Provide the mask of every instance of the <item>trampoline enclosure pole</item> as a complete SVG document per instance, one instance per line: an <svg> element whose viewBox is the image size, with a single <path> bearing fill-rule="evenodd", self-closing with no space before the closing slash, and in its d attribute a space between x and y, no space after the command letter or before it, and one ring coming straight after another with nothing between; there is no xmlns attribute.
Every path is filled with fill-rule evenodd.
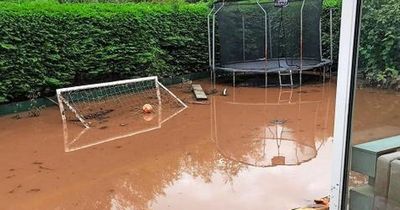
<svg viewBox="0 0 400 210"><path fill-rule="evenodd" d="M215 76L216 78L215 71L215 15L216 13L213 14L212 27L212 69L213 79L212 83L213 85L213 89L215 89Z"/></svg>
<svg viewBox="0 0 400 210"><path fill-rule="evenodd" d="M269 48L270 56L271 60L273 56L272 45L272 31L271 24L272 26L271 22L271 18L267 16L268 18L268 24L267 24L269 28L269 42L270 42L269 46L270 50ZM267 39L268 41L268 38Z"/></svg>
<svg viewBox="0 0 400 210"><path fill-rule="evenodd" d="M321 38L322 34L322 30L321 25L322 25L321 23L322 19L320 15L319 26L319 39L320 43L319 41L320 53L320 63L322 60L322 36ZM322 72L323 76L323 83L325 83L326 73L326 69L325 65L323 66L321 67L323 68L320 68Z"/></svg>
<svg viewBox="0 0 400 210"><path fill-rule="evenodd" d="M243 61L244 63L246 59L245 50L245 19L243 14L242 17L242 49L243 57Z"/></svg>
<svg viewBox="0 0 400 210"><path fill-rule="evenodd" d="M212 57L211 36L210 32L211 34L210 23L210 17L214 10L215 6L213 6L207 17L207 21L208 37L208 46L209 60L210 76L211 82L213 82L213 76L212 61Z"/></svg>
<svg viewBox="0 0 400 210"><path fill-rule="evenodd" d="M257 3L259 7L260 7L264 14L264 37L265 47L264 51L265 67L265 87L267 87L267 65L268 45L268 21L267 14L266 10L262 7L258 0L257 1Z"/></svg>
<svg viewBox="0 0 400 210"><path fill-rule="evenodd" d="M333 60L333 11L331 7L330 9L330 58L332 62Z"/></svg>
<svg viewBox="0 0 400 210"><path fill-rule="evenodd" d="M213 89L215 89L216 78L215 67L215 18L216 14L220 11L225 4L225 2L223 2L221 6L217 9L213 15L212 32L212 64L213 78Z"/></svg>
<svg viewBox="0 0 400 210"><path fill-rule="evenodd" d="M320 15L319 26L319 36L320 46L319 44L320 48L320 62L321 62L323 57L322 54L323 54L322 47L322 36L321 38L322 34L322 30L321 26L322 28L321 24L322 25L321 23L322 19Z"/></svg>
<svg viewBox="0 0 400 210"><path fill-rule="evenodd" d="M301 11L300 16L301 14L300 21L300 80L299 82L301 87L302 83L302 78L303 62L303 11L306 0L303 0L302 6L301 7Z"/></svg>

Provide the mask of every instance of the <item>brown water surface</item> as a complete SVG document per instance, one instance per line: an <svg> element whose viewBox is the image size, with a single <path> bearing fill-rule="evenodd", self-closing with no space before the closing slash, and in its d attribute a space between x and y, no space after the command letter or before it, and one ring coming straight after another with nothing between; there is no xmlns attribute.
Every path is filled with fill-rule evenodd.
<svg viewBox="0 0 400 210"><path fill-rule="evenodd" d="M187 92L179 86L171 87L172 91L185 101L190 107L164 123L157 129L109 142L81 148L71 152L64 152L65 147L60 114L57 107L51 107L42 111L39 117L17 119L7 116L0 118L0 209L151 209L198 210L213 209L246 210L285 210L310 204L312 200L329 194L334 104L336 86L332 83L309 85L295 89L264 88L228 87L228 96L214 95L206 105L192 104L192 94ZM109 136L113 134L113 127L100 130ZM204 83L203 88L209 89L208 85Z"/></svg>
<svg viewBox="0 0 400 210"><path fill-rule="evenodd" d="M386 90L371 88L366 88L362 89L357 89L356 94L353 119L353 136L352 143L355 144L363 143L400 134L400 114L399 110L400 104L400 92L396 91Z"/></svg>

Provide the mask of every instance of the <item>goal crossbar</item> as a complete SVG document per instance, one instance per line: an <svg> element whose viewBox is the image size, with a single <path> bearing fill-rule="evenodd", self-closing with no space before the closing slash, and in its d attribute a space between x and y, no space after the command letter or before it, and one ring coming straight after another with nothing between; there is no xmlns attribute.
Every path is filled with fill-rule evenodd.
<svg viewBox="0 0 400 210"><path fill-rule="evenodd" d="M98 88L102 88L106 87L122 85L135 83L149 81L154 81L154 87L157 91L157 97L159 102L158 104L160 108L162 104L160 93L160 87L164 90L180 104L181 104L184 109L187 108L187 105L161 83L158 80L158 76L152 76L148 77L123 80L94 84L85 85L63 88L56 90L57 94L57 98L59 103L59 106L64 124L66 120L64 106L65 105L86 128L90 128L90 124L86 121L85 116L81 114L78 110L73 107L66 98L64 98L62 94L74 91L79 91L90 90ZM178 111L180 112L175 113L162 121L161 123L166 121L178 114L183 110ZM81 98L80 100L85 101Z"/></svg>
<svg viewBox="0 0 400 210"><path fill-rule="evenodd" d="M73 91L86 89L90 89L104 87L114 85L119 85L126 84L130 83L137 82L145 81L154 80L157 82L158 82L158 77L156 76L151 76L149 77L139 78L123 80L116 81L103 83L93 84L77 86L64 88L58 89L56 90L57 94L58 95L63 92Z"/></svg>

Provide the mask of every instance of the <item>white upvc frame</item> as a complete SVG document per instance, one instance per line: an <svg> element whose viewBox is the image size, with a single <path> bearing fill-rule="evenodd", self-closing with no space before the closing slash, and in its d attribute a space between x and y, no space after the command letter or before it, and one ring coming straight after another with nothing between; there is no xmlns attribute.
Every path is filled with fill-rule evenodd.
<svg viewBox="0 0 400 210"><path fill-rule="evenodd" d="M359 23L358 23L360 16L361 0L343 0L342 5L339 54L336 100L335 115L334 133L333 154L332 171L331 194L330 210L346 209L342 206L347 204L343 203L345 195L347 174L349 143L349 138L351 129L351 119L353 102L352 98L354 93L355 76L355 70L357 67L357 55Z"/></svg>

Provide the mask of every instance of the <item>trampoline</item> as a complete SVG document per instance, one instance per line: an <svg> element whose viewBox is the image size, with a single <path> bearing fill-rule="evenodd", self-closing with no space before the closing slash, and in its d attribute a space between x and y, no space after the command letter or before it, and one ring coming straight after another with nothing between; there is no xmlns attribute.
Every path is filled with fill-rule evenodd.
<svg viewBox="0 0 400 210"><path fill-rule="evenodd" d="M216 74L219 70L233 73L233 81L235 81L235 73L265 73L265 86L267 86L267 73L279 73L280 86L293 86L293 74L299 74L299 86L302 82L302 71L321 69L324 77L327 71L329 71L333 60L322 58L321 27L321 22L322 0L276 0L274 1L260 2L238 1L228 2L224 1L220 2L215 2L211 11L208 16L208 27L209 63L211 70L211 79L214 85L216 78ZM281 79L284 75L290 77L290 84L283 84Z"/></svg>

